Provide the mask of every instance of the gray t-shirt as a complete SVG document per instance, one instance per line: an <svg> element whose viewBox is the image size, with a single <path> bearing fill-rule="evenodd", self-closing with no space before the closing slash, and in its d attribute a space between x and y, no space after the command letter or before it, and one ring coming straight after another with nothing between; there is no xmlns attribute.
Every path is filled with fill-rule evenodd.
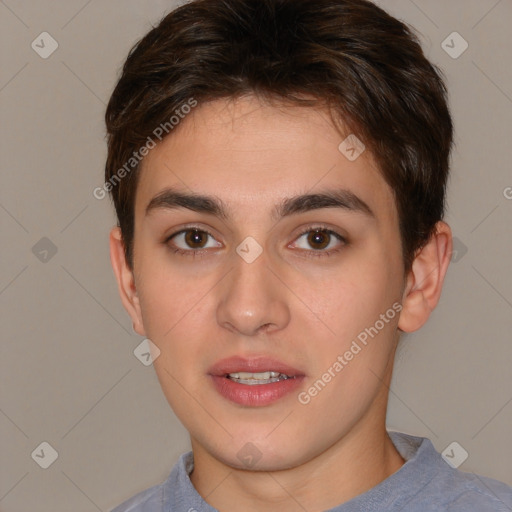
<svg viewBox="0 0 512 512"><path fill-rule="evenodd" d="M512 487L496 480L461 471L450 466L435 449L428 439L397 432L388 432L396 448L406 462L400 469L372 489L326 512L437 512L441 511L460 512L512 512ZM193 468L193 456L191 451L181 456L165 482L140 493L115 508L112 512L217 512L198 493L191 482L189 476Z"/></svg>

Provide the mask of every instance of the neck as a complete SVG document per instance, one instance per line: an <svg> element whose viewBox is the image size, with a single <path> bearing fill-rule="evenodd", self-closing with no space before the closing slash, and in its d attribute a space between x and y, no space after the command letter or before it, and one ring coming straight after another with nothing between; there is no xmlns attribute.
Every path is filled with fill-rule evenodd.
<svg viewBox="0 0 512 512"><path fill-rule="evenodd" d="M253 512L264 510L271 512L295 512L300 509L312 512L318 512L335 507L371 489L395 472L403 465L404 461L394 446L385 429L385 421L379 421L379 416L385 419L385 414L367 418L353 428L335 444L316 456L296 467L271 471L260 471L240 470L226 465L204 450L200 444L192 439L192 446L194 454L194 469L190 476L192 483L200 495L212 506L222 512Z"/></svg>

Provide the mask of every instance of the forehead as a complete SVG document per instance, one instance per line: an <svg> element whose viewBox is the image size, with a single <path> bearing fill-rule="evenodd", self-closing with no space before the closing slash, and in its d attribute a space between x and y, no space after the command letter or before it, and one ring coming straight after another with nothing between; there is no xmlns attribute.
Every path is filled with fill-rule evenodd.
<svg viewBox="0 0 512 512"><path fill-rule="evenodd" d="M352 162L339 146L350 133L341 133L333 124L328 112L312 108L270 105L254 97L240 99L220 100L198 106L162 141L143 160L136 198L136 217L141 218L151 200L168 187L191 193L216 196L225 204L229 212L254 213L269 210L284 199L295 195L340 188L348 190L370 205L379 221L396 222L396 210L392 192L384 180L370 152L365 150Z"/></svg>

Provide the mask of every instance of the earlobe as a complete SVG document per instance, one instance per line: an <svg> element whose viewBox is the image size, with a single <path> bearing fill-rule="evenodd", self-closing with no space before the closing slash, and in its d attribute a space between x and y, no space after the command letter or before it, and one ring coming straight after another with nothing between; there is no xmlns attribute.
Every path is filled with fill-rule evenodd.
<svg viewBox="0 0 512 512"><path fill-rule="evenodd" d="M143 325L141 311L133 273L126 260L125 255L124 245L120 228L116 227L111 230L109 239L110 247L110 257L113 270L117 281L122 303L131 318L134 332L142 336L146 336Z"/></svg>
<svg viewBox="0 0 512 512"><path fill-rule="evenodd" d="M416 255L407 278L407 282L402 299L403 308L398 325L399 329L405 332L413 332L420 328L427 320L439 301L446 272L450 262L452 250L452 235L450 227L444 221L439 221L436 225L436 231L428 242Z"/></svg>

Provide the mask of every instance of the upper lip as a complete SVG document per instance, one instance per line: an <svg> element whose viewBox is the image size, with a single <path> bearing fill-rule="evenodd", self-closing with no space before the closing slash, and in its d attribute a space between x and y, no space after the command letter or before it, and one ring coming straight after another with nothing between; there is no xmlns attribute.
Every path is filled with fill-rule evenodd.
<svg viewBox="0 0 512 512"><path fill-rule="evenodd" d="M304 373L299 370L276 359L267 356L251 357L235 356L223 359L214 364L208 371L209 375L219 376L223 376L230 373L243 372L256 373L268 371L275 371L290 376L304 376Z"/></svg>

